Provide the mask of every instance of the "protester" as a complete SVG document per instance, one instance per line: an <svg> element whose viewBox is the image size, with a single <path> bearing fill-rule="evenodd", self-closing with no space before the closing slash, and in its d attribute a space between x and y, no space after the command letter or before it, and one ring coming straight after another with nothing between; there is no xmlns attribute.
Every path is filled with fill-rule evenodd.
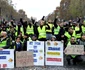
<svg viewBox="0 0 85 70"><path fill-rule="evenodd" d="M68 65L71 65L71 59L73 63L73 65L74 65L78 64L77 63L82 61L82 60L81 56L77 55L67 55L66 57ZM75 37L71 37L70 41L68 42L67 46L72 45L78 45L78 43ZM65 49L65 51L66 51L66 50Z"/></svg>
<svg viewBox="0 0 85 70"><path fill-rule="evenodd" d="M25 34L23 38L24 38L23 41L23 51L27 51L27 41L29 41L29 35L27 34Z"/></svg>
<svg viewBox="0 0 85 70"><path fill-rule="evenodd" d="M37 36L35 35L32 36L32 41L38 41L37 38Z"/></svg>
<svg viewBox="0 0 85 70"><path fill-rule="evenodd" d="M50 29L50 28L48 24L44 24L46 23L42 20L40 22L40 26L37 28L38 32L38 37L39 41L46 41L46 29Z"/></svg>
<svg viewBox="0 0 85 70"><path fill-rule="evenodd" d="M34 26L32 22L30 22L27 27L26 32L30 37L34 34Z"/></svg>
<svg viewBox="0 0 85 70"><path fill-rule="evenodd" d="M54 27L52 29L52 34L55 35L58 40L59 40L59 34L60 28L59 23L56 18L54 21Z"/></svg>
<svg viewBox="0 0 85 70"><path fill-rule="evenodd" d="M51 20L50 20L46 23L49 25L50 29L46 29L46 38L47 40L51 40L52 32L53 24Z"/></svg>
<svg viewBox="0 0 85 70"><path fill-rule="evenodd" d="M56 41L56 37L54 36L52 36L51 39L51 41Z"/></svg>
<svg viewBox="0 0 85 70"><path fill-rule="evenodd" d="M0 49L6 49L10 48L10 38L8 38L7 33L8 32L1 32L0 43Z"/></svg>
<svg viewBox="0 0 85 70"><path fill-rule="evenodd" d="M84 45L84 52L85 50L85 34L83 33L82 32L81 39L78 40L79 45Z"/></svg>
<svg viewBox="0 0 85 70"><path fill-rule="evenodd" d="M23 48L22 43L23 42L21 42L19 37L17 37L15 42L13 43L12 48L13 49L15 49L15 51L22 51Z"/></svg>

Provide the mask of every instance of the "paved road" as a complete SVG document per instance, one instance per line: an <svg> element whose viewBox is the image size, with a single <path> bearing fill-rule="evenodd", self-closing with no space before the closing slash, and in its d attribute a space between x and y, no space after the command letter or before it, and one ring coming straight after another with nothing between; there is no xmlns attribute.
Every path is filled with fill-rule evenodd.
<svg viewBox="0 0 85 70"><path fill-rule="evenodd" d="M50 67L44 68L40 67L30 68L22 68L10 69L0 69L1 70L85 70L85 67L81 67L77 66L73 67L75 66L71 66L67 67L65 66L63 67Z"/></svg>

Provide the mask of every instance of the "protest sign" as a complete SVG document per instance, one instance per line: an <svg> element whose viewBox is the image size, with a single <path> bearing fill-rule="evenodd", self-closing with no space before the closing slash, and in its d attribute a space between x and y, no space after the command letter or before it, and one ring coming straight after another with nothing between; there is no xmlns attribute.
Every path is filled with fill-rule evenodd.
<svg viewBox="0 0 85 70"><path fill-rule="evenodd" d="M9 50L11 49L3 49L5 50L0 50L0 68L14 68L14 49Z"/></svg>
<svg viewBox="0 0 85 70"><path fill-rule="evenodd" d="M34 63L35 66L44 66L44 42L34 41L28 41L27 44L27 51L33 51Z"/></svg>
<svg viewBox="0 0 85 70"><path fill-rule="evenodd" d="M24 67L33 66L33 53L32 52L24 51L18 52L17 50L16 55L16 67Z"/></svg>
<svg viewBox="0 0 85 70"><path fill-rule="evenodd" d="M45 64L48 65L59 66L63 66L63 43L58 41L47 41L46 43L45 41L46 51Z"/></svg>
<svg viewBox="0 0 85 70"><path fill-rule="evenodd" d="M70 54L75 55L83 55L84 53L84 46L82 45L68 45L65 50L65 54L72 55Z"/></svg>

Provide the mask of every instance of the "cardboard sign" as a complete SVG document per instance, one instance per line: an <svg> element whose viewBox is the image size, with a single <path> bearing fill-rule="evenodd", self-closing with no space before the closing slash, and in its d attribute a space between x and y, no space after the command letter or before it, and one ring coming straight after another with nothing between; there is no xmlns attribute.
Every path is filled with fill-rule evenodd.
<svg viewBox="0 0 85 70"><path fill-rule="evenodd" d="M5 50L0 50L0 68L14 68L14 49L9 50L11 49L3 49Z"/></svg>
<svg viewBox="0 0 85 70"><path fill-rule="evenodd" d="M45 47L46 51L45 63L46 65L57 66L63 66L63 43L58 41L48 41L45 43L46 49Z"/></svg>
<svg viewBox="0 0 85 70"><path fill-rule="evenodd" d="M75 55L83 55L84 53L84 46L82 45L68 45L65 50L65 54L72 55L70 54Z"/></svg>
<svg viewBox="0 0 85 70"><path fill-rule="evenodd" d="M33 53L31 52L25 51L21 51L23 52L16 52L16 67L24 67L33 66Z"/></svg>
<svg viewBox="0 0 85 70"><path fill-rule="evenodd" d="M33 51L34 63L35 66L44 66L44 42L36 41L28 41L27 44L27 51Z"/></svg>

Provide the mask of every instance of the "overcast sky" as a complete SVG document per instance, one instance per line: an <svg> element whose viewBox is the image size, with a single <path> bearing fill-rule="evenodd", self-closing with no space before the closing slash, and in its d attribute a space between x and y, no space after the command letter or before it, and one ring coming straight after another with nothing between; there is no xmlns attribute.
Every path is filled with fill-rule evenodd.
<svg viewBox="0 0 85 70"><path fill-rule="evenodd" d="M14 2L12 3L16 5L16 8L17 10L22 9L26 12L27 16L30 17L32 16L37 18L37 20L41 19L43 15L44 16L47 16L48 14L53 12L53 9L54 11L56 7L59 6L60 6L60 1L62 0L11 0Z"/></svg>

